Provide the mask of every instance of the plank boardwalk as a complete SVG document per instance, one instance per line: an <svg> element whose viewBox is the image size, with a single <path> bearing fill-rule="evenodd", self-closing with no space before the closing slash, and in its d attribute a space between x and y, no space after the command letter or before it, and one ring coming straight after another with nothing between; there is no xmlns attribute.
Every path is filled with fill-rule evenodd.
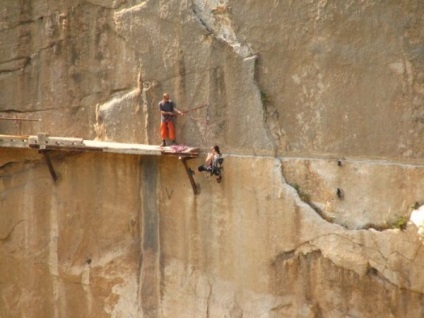
<svg viewBox="0 0 424 318"><path fill-rule="evenodd" d="M44 133L40 133L36 135L0 135L0 148L25 148L37 150L44 156L47 165L52 178L56 182L58 178L48 154L51 151L67 151L90 152L95 152L114 153L132 155L147 155L160 156L164 155L173 156L177 156L182 162L189 178L194 194L198 194L197 188L190 170L186 162L189 159L198 157L199 153L199 149L195 147L191 147L183 145L176 145L164 147L153 145L137 144L90 140L85 140L81 138L59 137L53 137Z"/></svg>
<svg viewBox="0 0 424 318"><path fill-rule="evenodd" d="M192 158L198 157L199 149L195 147L191 147L183 145L179 145L162 147L157 145L152 145L125 143L105 141L89 140L85 140L81 138L59 137L55 137L41 133L37 135L0 135L0 147L7 148L26 148L38 150L74 151L89 152L101 152L116 153L132 155L155 155L153 156L170 155Z"/></svg>

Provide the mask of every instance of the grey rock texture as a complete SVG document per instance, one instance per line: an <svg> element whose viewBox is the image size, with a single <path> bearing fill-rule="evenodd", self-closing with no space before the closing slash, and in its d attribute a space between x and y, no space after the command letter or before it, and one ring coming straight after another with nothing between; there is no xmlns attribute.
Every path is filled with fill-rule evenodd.
<svg viewBox="0 0 424 318"><path fill-rule="evenodd" d="M421 0L357 1L194 0L190 1L92 0L39 0L25 1L3 0L0 5L0 117L18 117L42 121L0 121L0 134L26 135L44 132L56 136L150 144L160 144L158 103L164 91L169 93L181 111L209 105L177 118L177 140L183 144L200 147L202 157L213 143L220 145L225 157L223 181L219 184L199 172L194 175L200 194L195 197L181 162L176 158L114 154L50 152L50 156L59 180L53 183L42 156L33 150L0 148L0 317L422 317L424 313L424 247L413 224L407 221L413 208L423 204L424 54L424 4ZM188 161L193 170L203 162L203 157Z"/></svg>

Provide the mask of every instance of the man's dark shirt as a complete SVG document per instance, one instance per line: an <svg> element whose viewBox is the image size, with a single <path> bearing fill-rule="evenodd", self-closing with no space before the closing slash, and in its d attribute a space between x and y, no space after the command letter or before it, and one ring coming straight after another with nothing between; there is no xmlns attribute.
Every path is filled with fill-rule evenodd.
<svg viewBox="0 0 424 318"><path fill-rule="evenodd" d="M169 101L161 101L159 104L160 111L169 112L174 112L175 103L171 100L167 100ZM161 122L168 122L173 120L174 116L165 114L166 115L162 114L161 117Z"/></svg>

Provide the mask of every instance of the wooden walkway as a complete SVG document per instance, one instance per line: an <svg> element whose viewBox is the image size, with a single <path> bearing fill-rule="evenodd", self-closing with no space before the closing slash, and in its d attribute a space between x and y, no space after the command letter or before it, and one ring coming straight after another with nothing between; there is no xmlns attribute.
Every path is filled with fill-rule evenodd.
<svg viewBox="0 0 424 318"><path fill-rule="evenodd" d="M193 189L194 194L197 194L196 186L191 171L188 167L186 160L193 158L197 158L199 154L199 149L195 147L190 147L183 145L168 146L164 147L154 145L134 144L104 141L86 140L80 138L58 137L53 137L44 133L40 133L36 135L0 135L0 148L25 148L37 150L44 155L50 172L54 181L58 179L48 155L48 151L66 151L89 152L98 152L113 153L131 155L147 155L160 156L164 155L171 156L177 156L183 163Z"/></svg>
<svg viewBox="0 0 424 318"><path fill-rule="evenodd" d="M181 157L198 157L199 148L198 148L181 145L162 147L153 145L135 144L90 140L85 140L81 138L56 137L52 137L46 134L40 134L36 135L23 136L5 135L0 135L0 147L13 148L26 148L44 150L75 151L100 152L119 153L133 155L152 155L156 156L167 155L173 155Z"/></svg>

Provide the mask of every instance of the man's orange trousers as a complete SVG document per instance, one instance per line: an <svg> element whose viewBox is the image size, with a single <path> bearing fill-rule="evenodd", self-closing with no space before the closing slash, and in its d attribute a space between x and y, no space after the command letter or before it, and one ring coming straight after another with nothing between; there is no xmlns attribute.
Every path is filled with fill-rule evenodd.
<svg viewBox="0 0 424 318"><path fill-rule="evenodd" d="M160 131L162 140L164 140L169 137L170 140L175 141L175 126L173 122L171 121L167 122L161 122Z"/></svg>

